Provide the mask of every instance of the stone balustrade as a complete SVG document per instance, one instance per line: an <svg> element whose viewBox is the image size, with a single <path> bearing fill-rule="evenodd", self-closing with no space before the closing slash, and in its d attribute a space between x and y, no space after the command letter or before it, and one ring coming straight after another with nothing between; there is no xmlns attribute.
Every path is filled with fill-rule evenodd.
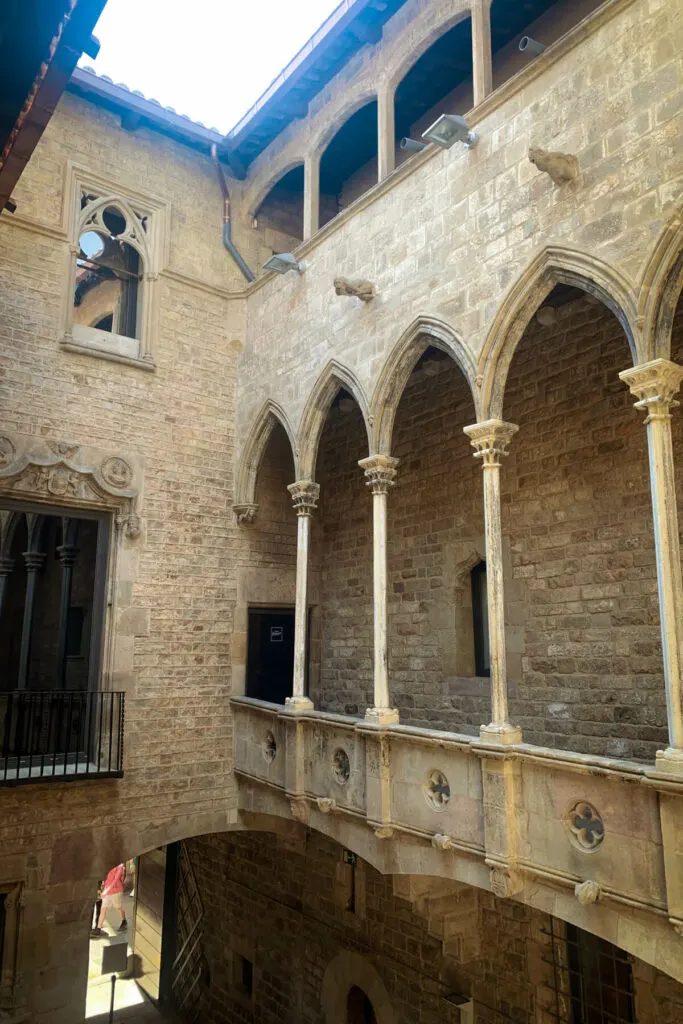
<svg viewBox="0 0 683 1024"><path fill-rule="evenodd" d="M251 698L233 698L235 771L239 782L240 812L252 827L278 830L278 819L307 825L335 839L386 873L448 879L526 903L595 932L683 980L680 935L683 925L683 781L645 765L554 750L521 743L503 747L463 735L392 724L377 726L370 721L308 710L298 713Z"/></svg>

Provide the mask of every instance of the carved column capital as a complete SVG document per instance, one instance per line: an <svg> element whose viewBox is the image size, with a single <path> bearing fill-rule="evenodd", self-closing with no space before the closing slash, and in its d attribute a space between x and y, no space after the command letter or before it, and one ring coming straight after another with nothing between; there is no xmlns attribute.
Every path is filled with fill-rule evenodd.
<svg viewBox="0 0 683 1024"><path fill-rule="evenodd" d="M669 418L671 408L679 404L674 397L679 390L683 379L683 367L667 359L656 359L619 373L619 378L628 386L632 395L638 399L635 404L636 408L645 410L647 414L646 423L659 419Z"/></svg>
<svg viewBox="0 0 683 1024"><path fill-rule="evenodd" d="M297 516L310 516L316 510L320 492L320 485L311 480L301 480L287 486L292 499Z"/></svg>
<svg viewBox="0 0 683 1024"><path fill-rule="evenodd" d="M237 504L233 505L233 511L235 515L238 526L249 526L254 524L259 506L254 503L245 503L243 504Z"/></svg>
<svg viewBox="0 0 683 1024"><path fill-rule="evenodd" d="M371 488L373 494L387 494L390 487L394 486L399 460L388 455L376 454L359 461L359 465L364 471L367 486Z"/></svg>
<svg viewBox="0 0 683 1024"><path fill-rule="evenodd" d="M76 545L64 544L58 546L56 550L60 563L66 567L73 567L80 549Z"/></svg>
<svg viewBox="0 0 683 1024"><path fill-rule="evenodd" d="M15 564L15 560L7 556L2 556L0 559L0 577L5 577L10 575L14 568Z"/></svg>
<svg viewBox="0 0 683 1024"><path fill-rule="evenodd" d="M463 428L465 433L469 438L476 458L481 458L485 469L500 466L502 457L508 454L508 448L512 438L519 429L517 425L496 419L492 419Z"/></svg>

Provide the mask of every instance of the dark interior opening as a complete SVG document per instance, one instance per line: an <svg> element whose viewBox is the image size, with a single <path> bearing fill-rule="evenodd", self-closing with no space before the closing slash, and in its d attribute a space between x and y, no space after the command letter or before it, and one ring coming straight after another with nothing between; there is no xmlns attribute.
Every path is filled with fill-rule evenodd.
<svg viewBox="0 0 683 1024"><path fill-rule="evenodd" d="M278 243L277 234L298 242L303 241L304 177L304 165L300 164L288 171L271 189L255 213L258 229L264 231L266 236L265 241L275 251L288 251L288 247Z"/></svg>
<svg viewBox="0 0 683 1024"><path fill-rule="evenodd" d="M292 695L294 655L294 607L263 608L257 607L248 609L248 639L246 681L246 693L248 697L284 705L286 698ZM308 635L310 636L310 611ZM308 688L308 679L306 679L306 691Z"/></svg>
<svg viewBox="0 0 683 1024"><path fill-rule="evenodd" d="M420 135L443 113L464 114L473 106L472 63L472 38L471 17L460 21L440 37L413 65L397 87L395 95L395 125L397 146L402 137L408 137L420 142ZM411 154L400 149L397 153L397 163L406 158Z"/></svg>
<svg viewBox="0 0 683 1024"><path fill-rule="evenodd" d="M354 113L342 126L330 142L321 159L320 166L320 215L319 222L321 227L329 221L377 182L378 167L377 162L378 131L377 122L377 101L373 100Z"/></svg>
<svg viewBox="0 0 683 1024"><path fill-rule="evenodd" d="M376 1018L372 1004L364 991L357 986L353 986L348 993L347 1002L347 1024L377 1024Z"/></svg>

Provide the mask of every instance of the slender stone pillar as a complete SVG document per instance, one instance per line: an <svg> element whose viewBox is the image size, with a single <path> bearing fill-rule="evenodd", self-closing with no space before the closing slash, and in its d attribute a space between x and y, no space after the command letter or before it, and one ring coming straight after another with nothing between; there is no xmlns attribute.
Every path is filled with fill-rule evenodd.
<svg viewBox="0 0 683 1024"><path fill-rule="evenodd" d="M317 151L307 154L304 163L304 214L303 237L305 241L310 238L319 230L320 200L320 155Z"/></svg>
<svg viewBox="0 0 683 1024"><path fill-rule="evenodd" d="M385 83L378 93L378 181L384 180L395 168L395 150L396 146L395 133L395 91L391 83Z"/></svg>
<svg viewBox="0 0 683 1024"><path fill-rule="evenodd" d="M26 582L20 653L20 657L17 689L23 690L27 688L29 672L35 597L36 577L45 560L45 554L37 551L30 550L23 553L26 570Z"/></svg>
<svg viewBox="0 0 683 1024"><path fill-rule="evenodd" d="M683 589L671 425L671 408L680 404L674 399L683 379L683 367L664 359L657 359L618 374L638 400L634 406L647 412L646 418L654 531L656 551L661 632L668 718L669 747L657 754L657 767L664 771L683 773Z"/></svg>
<svg viewBox="0 0 683 1024"><path fill-rule="evenodd" d="M310 480L302 480L288 486L297 515L297 548L293 688L292 696L286 699L286 708L291 711L311 710L314 704L305 694L308 618L308 574L311 516L317 505L320 489L319 485Z"/></svg>
<svg viewBox="0 0 683 1024"><path fill-rule="evenodd" d="M472 0L472 8L471 12L472 22L473 66L473 98L475 107L485 99L492 91L492 56L491 33L491 0Z"/></svg>
<svg viewBox="0 0 683 1024"><path fill-rule="evenodd" d="M73 569L79 549L76 545L78 526L78 520L67 517L62 517L62 538L63 542L57 549L57 554L62 567L58 645L57 674L57 687L62 690L66 689L68 627L73 575Z"/></svg>
<svg viewBox="0 0 683 1024"><path fill-rule="evenodd" d="M14 568L15 560L7 556L0 556L0 615L4 606L4 601L9 578Z"/></svg>
<svg viewBox="0 0 683 1024"><path fill-rule="evenodd" d="M521 742L521 730L509 723L504 614L504 592L500 495L500 474L501 458L506 455L511 439L518 429L516 425L493 419L464 428L464 432L470 439L476 457L481 459L484 472L484 497L488 608L491 672L491 723L481 728L481 737L488 742L507 744Z"/></svg>
<svg viewBox="0 0 683 1024"><path fill-rule="evenodd" d="M358 462L365 474L367 485L371 488L373 496L373 583L374 605L374 706L366 710L366 719L377 724L389 724L398 722L398 711L390 706L388 682L387 594L387 496L390 487L394 485L397 470L398 460L389 456L377 454Z"/></svg>

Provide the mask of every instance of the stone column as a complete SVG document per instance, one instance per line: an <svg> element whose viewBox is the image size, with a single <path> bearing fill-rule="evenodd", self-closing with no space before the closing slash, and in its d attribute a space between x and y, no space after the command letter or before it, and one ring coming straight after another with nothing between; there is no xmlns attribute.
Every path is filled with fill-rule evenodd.
<svg viewBox="0 0 683 1024"><path fill-rule="evenodd" d="M317 151L306 155L304 166L304 214L303 237L305 241L310 238L319 230L320 200L320 155Z"/></svg>
<svg viewBox="0 0 683 1024"><path fill-rule="evenodd" d="M391 83L384 83L378 94L378 181L384 180L395 168L395 91Z"/></svg>
<svg viewBox="0 0 683 1024"><path fill-rule="evenodd" d="M491 0L472 0L471 16L472 20L473 72L473 99L475 107L485 99L492 91L492 62L491 29L490 19L491 15Z"/></svg>
<svg viewBox="0 0 683 1024"><path fill-rule="evenodd" d="M485 741L507 744L521 742L521 729L510 725L508 707L504 613L504 593L500 496L500 469L502 456L506 455L511 438L519 430L516 425L493 419L464 428L477 457L481 459L484 472L484 498L488 607L491 674L491 697L492 719L490 725L482 727L481 736Z"/></svg>
<svg viewBox="0 0 683 1024"><path fill-rule="evenodd" d="M358 462L365 474L367 485L371 488L373 496L373 592L374 614L374 706L366 710L366 719L378 724L390 724L398 722L398 711L390 706L388 682L387 594L387 496L390 487L394 485L397 470L398 460L389 456L377 454Z"/></svg>
<svg viewBox="0 0 683 1024"><path fill-rule="evenodd" d="M647 412L646 418L654 531L656 551L660 618L668 719L669 745L667 750L658 752L657 765L664 771L683 772L683 590L671 426L671 408L680 404L674 399L683 378L683 367L664 359L656 359L618 374L638 400L634 406Z"/></svg>
<svg viewBox="0 0 683 1024"><path fill-rule="evenodd" d="M314 704L305 694L308 617L308 572L311 516L317 505L320 489L319 485L310 480L302 480L288 486L297 515L297 546L294 657L293 686L292 697L286 699L286 708L291 711L311 710Z"/></svg>
<svg viewBox="0 0 683 1024"><path fill-rule="evenodd" d="M57 673L57 688L65 691L67 680L67 648L69 615L71 600L73 569L79 549L76 545L76 540L78 528L78 521L67 517L62 517L62 538L63 542L57 549L57 553L62 569L58 646Z"/></svg>
<svg viewBox="0 0 683 1024"><path fill-rule="evenodd" d="M26 583L23 616L17 689L23 690L27 688L30 660L36 580L37 574L45 561L46 555L38 551L28 550L23 554L26 570Z"/></svg>
<svg viewBox="0 0 683 1024"><path fill-rule="evenodd" d="M7 556L0 556L0 614L4 606L4 601L9 578L14 568L14 559Z"/></svg>

